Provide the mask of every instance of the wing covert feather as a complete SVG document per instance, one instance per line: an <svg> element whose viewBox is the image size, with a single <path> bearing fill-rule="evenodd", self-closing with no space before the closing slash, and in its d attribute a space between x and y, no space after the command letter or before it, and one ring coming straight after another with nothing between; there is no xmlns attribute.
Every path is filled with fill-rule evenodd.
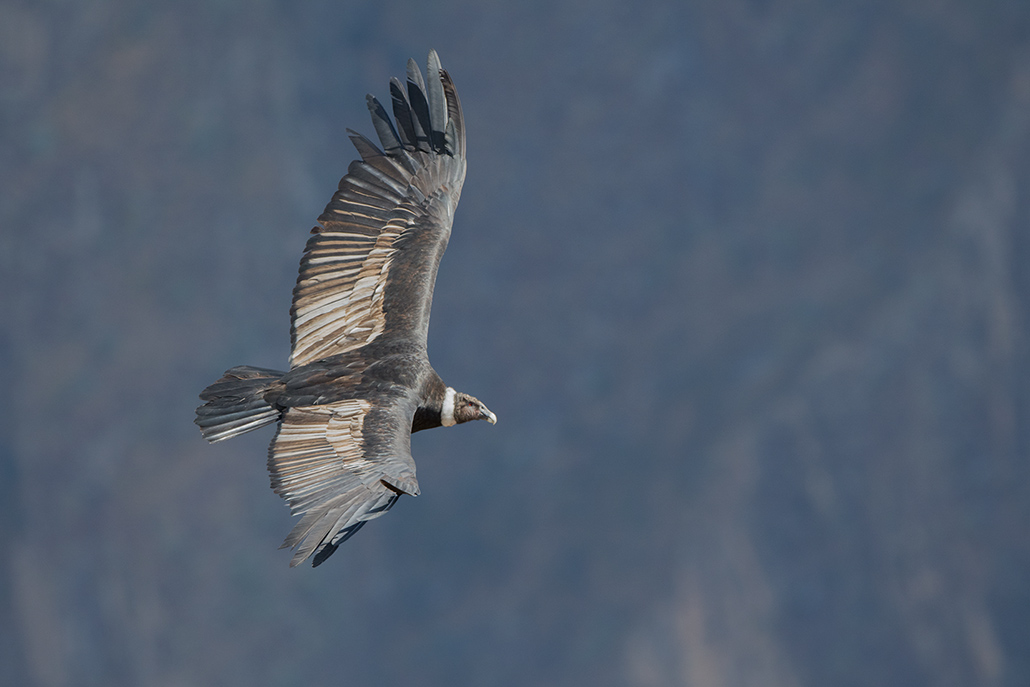
<svg viewBox="0 0 1030 687"><path fill-rule="evenodd" d="M352 162L308 241L300 267L291 310L291 368L362 347L384 336L425 344L429 312L438 263L446 247L465 172L463 117L454 86L433 52L430 56L429 87L416 67L409 65L407 96L393 79L391 89L396 127L383 107L372 95L367 102L383 151L360 133L348 132L361 158Z"/></svg>
<svg viewBox="0 0 1030 687"><path fill-rule="evenodd" d="M273 490L288 502L292 513L302 517L283 543L283 547L296 547L290 566L296 566L315 553L317 565L368 521L385 513L403 493L417 495L419 491L410 446L410 424L414 408L409 399L399 398L387 402L375 403L362 399L350 399L326 405L289 408L285 413L278 432L269 449L268 466Z"/></svg>

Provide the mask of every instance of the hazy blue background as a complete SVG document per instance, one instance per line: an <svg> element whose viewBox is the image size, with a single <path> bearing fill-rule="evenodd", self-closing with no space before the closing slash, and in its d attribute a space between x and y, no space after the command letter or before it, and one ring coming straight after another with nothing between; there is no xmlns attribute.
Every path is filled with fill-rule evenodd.
<svg viewBox="0 0 1030 687"><path fill-rule="evenodd" d="M433 685L950 686L1030 684L1030 271L1030 4L1022 0L590 2L254 2L22 1L0 3L0 486L0 683L7 685ZM278 545L292 525L286 505L269 490L264 464L271 429L211 447L191 423L198 392L233 364L282 367L287 359L289 297L306 236L354 154L343 127L372 134L363 94L388 95L388 78L435 47L457 83L467 118L469 176L436 292L430 341L431 360L447 382L485 400L501 421L415 436L422 493L366 528L322 567L290 570Z"/></svg>

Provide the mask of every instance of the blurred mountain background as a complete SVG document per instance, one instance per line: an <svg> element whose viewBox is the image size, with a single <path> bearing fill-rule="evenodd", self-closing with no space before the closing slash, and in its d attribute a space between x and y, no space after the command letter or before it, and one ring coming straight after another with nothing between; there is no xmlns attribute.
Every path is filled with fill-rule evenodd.
<svg viewBox="0 0 1030 687"><path fill-rule="evenodd" d="M7 685L360 685L1021 686L1030 684L1030 271L1030 4L1017 0L586 2L402 1L320 2L4 0L0 5L0 404L0 683ZM354 155L344 127L372 134L363 94L388 97L387 80L435 47L458 86L468 125L469 174L436 291L429 353L444 380L485 400L500 422L417 434L412 443L423 493L368 526L321 568L288 569L289 553L275 549L293 524L285 504L269 490L264 460L271 429L209 447L191 422L199 391L234 364L286 365L291 291L305 238Z"/></svg>

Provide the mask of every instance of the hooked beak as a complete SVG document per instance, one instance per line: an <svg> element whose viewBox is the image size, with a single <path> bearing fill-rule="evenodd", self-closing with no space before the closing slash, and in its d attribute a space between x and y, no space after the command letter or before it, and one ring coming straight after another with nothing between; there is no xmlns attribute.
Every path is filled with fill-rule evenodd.
<svg viewBox="0 0 1030 687"><path fill-rule="evenodd" d="M496 424L497 418L495 414L488 409L487 409L485 405L480 404L480 419L486 419L491 425Z"/></svg>

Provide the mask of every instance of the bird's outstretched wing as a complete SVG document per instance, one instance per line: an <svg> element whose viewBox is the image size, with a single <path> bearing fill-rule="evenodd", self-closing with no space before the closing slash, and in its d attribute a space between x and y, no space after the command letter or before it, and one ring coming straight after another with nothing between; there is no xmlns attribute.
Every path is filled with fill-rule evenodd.
<svg viewBox="0 0 1030 687"><path fill-rule="evenodd" d="M302 517L281 546L296 548L290 566L296 566L313 554L316 567L368 521L382 515L405 493L417 495L419 491L410 450L410 426L414 405L411 399L399 396L379 401L349 399L326 405L287 408L269 451L268 465L273 489L289 502L293 514Z"/></svg>
<svg viewBox="0 0 1030 687"><path fill-rule="evenodd" d="M427 82L412 59L408 62L406 91L396 78L390 84L396 127L379 101L369 94L368 105L382 150L364 136L347 130L362 159L353 161L306 246L293 299L291 368L362 347L381 337L393 337L425 345L431 302L438 264L448 242L453 215L465 176L465 136L460 103L449 75L441 68L436 52L429 53Z"/></svg>

